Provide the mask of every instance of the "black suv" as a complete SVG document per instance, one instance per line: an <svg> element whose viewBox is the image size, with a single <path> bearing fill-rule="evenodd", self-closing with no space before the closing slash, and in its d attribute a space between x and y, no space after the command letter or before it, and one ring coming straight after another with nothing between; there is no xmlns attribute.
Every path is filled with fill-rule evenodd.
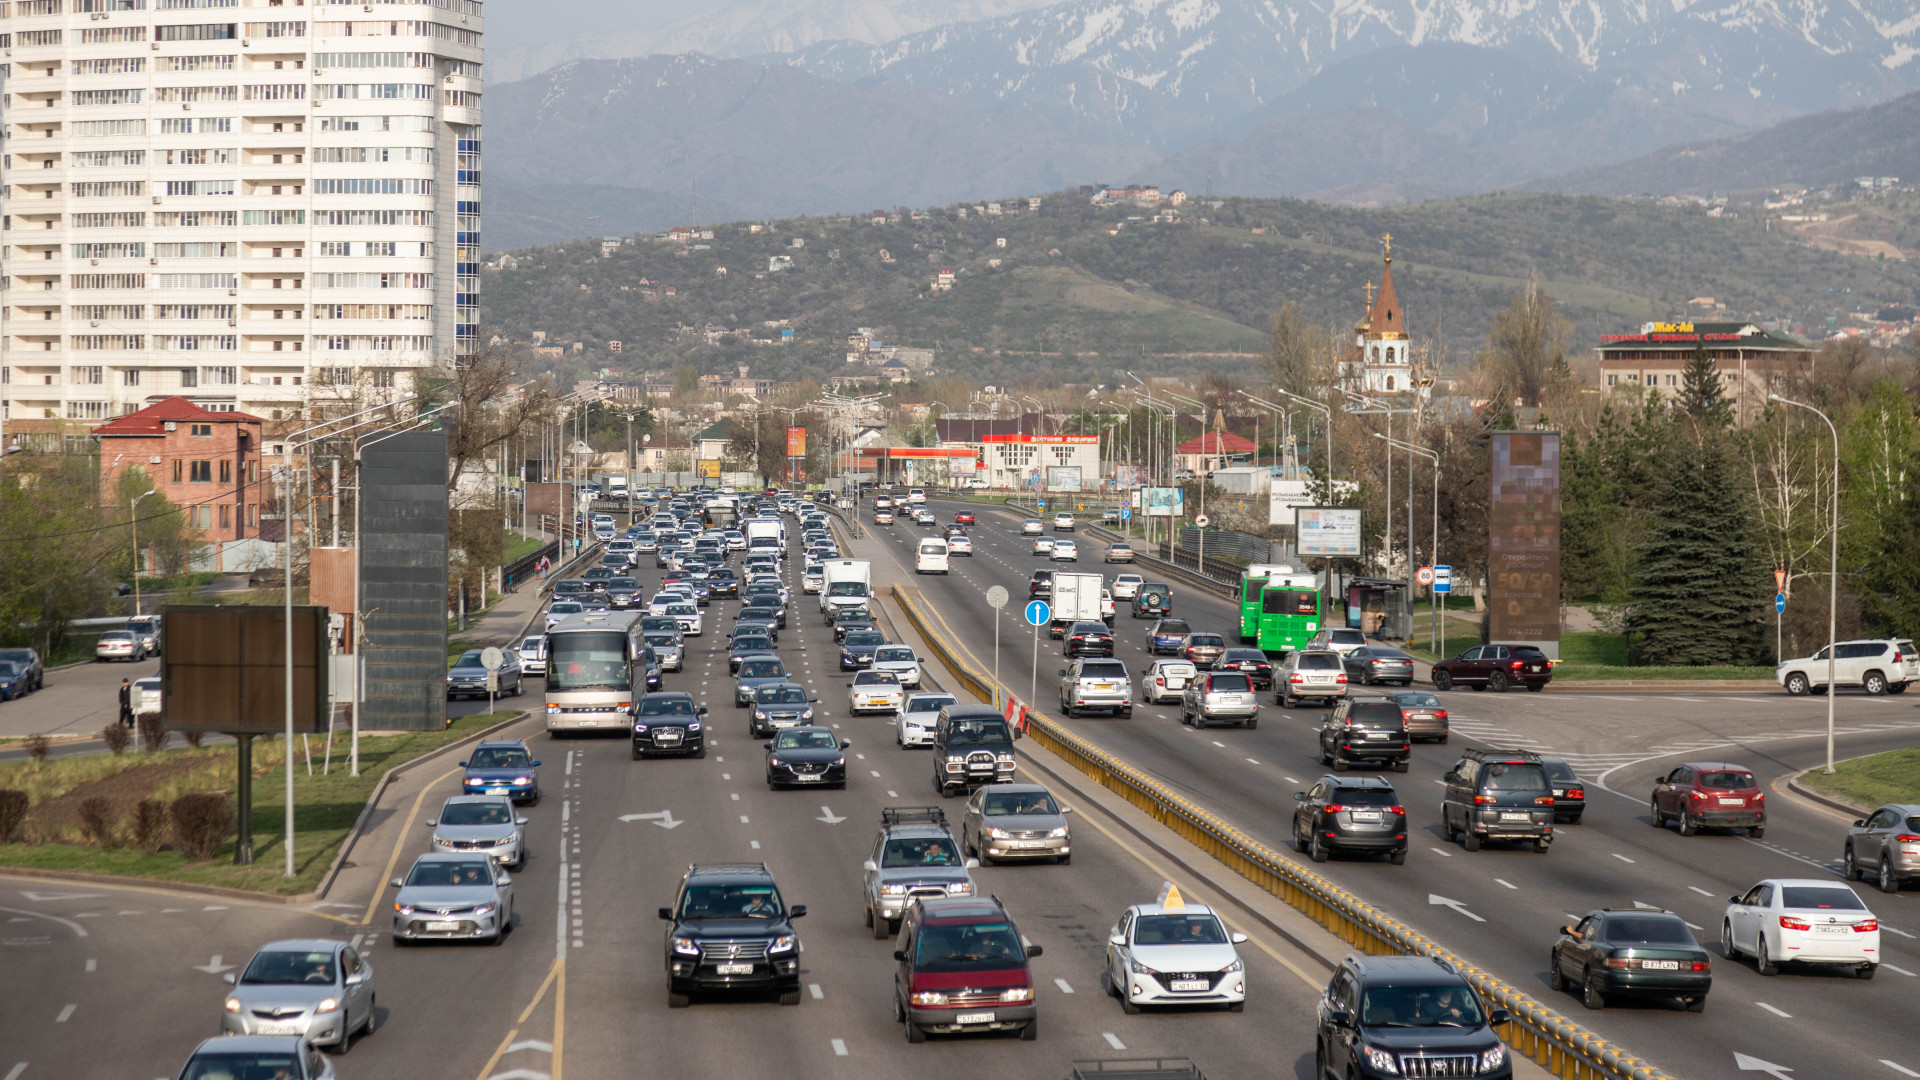
<svg viewBox="0 0 1920 1080"><path fill-rule="evenodd" d="M1102 621L1081 621L1072 623L1064 632L1065 644L1065 655L1070 658L1081 656L1099 656L1110 657L1114 655L1114 640L1112 632Z"/></svg>
<svg viewBox="0 0 1920 1080"><path fill-rule="evenodd" d="M799 941L790 921L806 915L805 904L787 908L771 873L763 863L692 865L680 881L673 907L659 907L659 917L671 923L665 944L669 1007L685 1008L698 991L775 990L782 1005L800 1004Z"/></svg>
<svg viewBox="0 0 1920 1080"><path fill-rule="evenodd" d="M708 709L698 704L690 693L682 691L647 693L642 697L636 710L631 735L632 760L640 760L644 757L665 754L705 757L705 734L702 720Z"/></svg>
<svg viewBox="0 0 1920 1080"><path fill-rule="evenodd" d="M1029 598L1051 598L1053 570L1047 569L1040 569L1032 572L1029 584Z"/></svg>
<svg viewBox="0 0 1920 1080"><path fill-rule="evenodd" d="M1352 762L1390 763L1397 772L1406 773L1410 767L1411 745L1401 707L1392 701L1340 700L1332 711L1323 715L1323 723L1319 735L1319 754L1321 762L1339 772L1346 772Z"/></svg>
<svg viewBox="0 0 1920 1080"><path fill-rule="evenodd" d="M1307 790L1295 793L1296 807L1292 835L1296 851L1309 854L1315 862L1325 862L1330 852L1338 850L1388 854L1393 865L1404 864L1407 852L1407 814L1390 782L1380 778L1323 775Z"/></svg>
<svg viewBox="0 0 1920 1080"><path fill-rule="evenodd" d="M1554 990L1578 993L1587 1009L1604 1009L1607 995L1681 1000L1689 1011L1702 1012L1712 982L1710 958L1681 917L1669 912L1640 909L1603 909L1591 912L1576 924L1563 927L1550 955L1549 983Z"/></svg>
<svg viewBox="0 0 1920 1080"><path fill-rule="evenodd" d="M1480 998L1453 966L1432 957L1349 954L1337 969L1317 1007L1315 1078L1335 1076L1360 1080L1412 1077L1471 1077L1480 1080L1510 1080L1513 1074L1511 1055L1492 1028L1512 1021L1508 1009L1484 1009Z"/></svg>
<svg viewBox="0 0 1920 1080"><path fill-rule="evenodd" d="M966 793L986 783L1013 781L1016 764L1014 750L1015 732L1000 712L989 706L945 706L939 713L933 736L933 784L943 797Z"/></svg>
<svg viewBox="0 0 1920 1080"><path fill-rule="evenodd" d="M1537 852L1546 852L1552 840L1556 800L1542 759L1531 751L1469 750L1442 779L1447 789L1443 798L1441 827L1444 840L1459 838L1466 851L1478 851L1485 840L1509 840L1532 841Z"/></svg>

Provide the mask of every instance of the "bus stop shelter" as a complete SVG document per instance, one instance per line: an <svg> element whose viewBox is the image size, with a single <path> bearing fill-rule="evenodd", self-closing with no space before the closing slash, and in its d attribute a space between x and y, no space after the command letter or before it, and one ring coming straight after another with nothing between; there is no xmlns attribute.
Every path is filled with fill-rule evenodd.
<svg viewBox="0 0 1920 1080"><path fill-rule="evenodd" d="M1355 577L1345 580L1346 626L1362 629L1370 637L1401 641L1409 640L1411 631L1410 618L1407 610L1408 582L1403 579L1372 577Z"/></svg>

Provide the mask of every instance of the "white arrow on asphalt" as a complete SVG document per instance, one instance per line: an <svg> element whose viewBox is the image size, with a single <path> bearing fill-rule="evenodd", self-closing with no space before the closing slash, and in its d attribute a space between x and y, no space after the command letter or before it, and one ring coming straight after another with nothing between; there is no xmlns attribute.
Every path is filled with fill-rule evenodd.
<svg viewBox="0 0 1920 1080"><path fill-rule="evenodd" d="M211 960L208 964L194 966L193 970L200 970L209 974L217 974L231 969L235 966L221 964L222 954L213 954Z"/></svg>
<svg viewBox="0 0 1920 1080"><path fill-rule="evenodd" d="M653 813L640 813L623 815L619 816L619 821L628 822L643 820L650 820L659 827L671 829L685 822L674 820L670 810Z"/></svg>
<svg viewBox="0 0 1920 1080"><path fill-rule="evenodd" d="M512 1053L529 1049L551 1054L553 1046L547 1042L532 1039L515 1042L509 1045L503 1053Z"/></svg>
<svg viewBox="0 0 1920 1080"><path fill-rule="evenodd" d="M815 819L830 824L837 824L847 819L843 816L835 816L829 806L822 806L823 816Z"/></svg>
<svg viewBox="0 0 1920 1080"><path fill-rule="evenodd" d="M1484 919L1466 908L1463 902L1439 896L1435 894L1429 894L1428 901L1430 905L1439 906L1447 906L1475 921L1484 922Z"/></svg>
<svg viewBox="0 0 1920 1080"><path fill-rule="evenodd" d="M1740 1070L1765 1072L1775 1077L1779 1080L1787 1080L1787 1074L1794 1071L1790 1068L1772 1063L1734 1051L1735 1063Z"/></svg>

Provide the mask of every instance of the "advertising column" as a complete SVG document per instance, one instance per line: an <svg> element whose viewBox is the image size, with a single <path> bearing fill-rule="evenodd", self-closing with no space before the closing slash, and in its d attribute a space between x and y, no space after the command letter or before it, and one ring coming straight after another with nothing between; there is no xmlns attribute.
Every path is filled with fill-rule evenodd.
<svg viewBox="0 0 1920 1080"><path fill-rule="evenodd" d="M1549 657L1557 660L1560 631L1560 437L1558 432L1493 432L1490 450L1489 643L1536 646Z"/></svg>
<svg viewBox="0 0 1920 1080"><path fill-rule="evenodd" d="M787 432L787 455L789 466L789 488L797 488L799 484L799 470L806 457L806 438L807 432L805 427L788 427Z"/></svg>

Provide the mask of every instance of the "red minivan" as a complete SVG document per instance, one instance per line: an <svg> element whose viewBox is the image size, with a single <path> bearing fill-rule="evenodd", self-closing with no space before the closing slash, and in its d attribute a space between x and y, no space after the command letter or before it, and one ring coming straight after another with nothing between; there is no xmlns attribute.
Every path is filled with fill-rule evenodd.
<svg viewBox="0 0 1920 1080"><path fill-rule="evenodd" d="M1042 953L1041 946L1025 944L1015 924L996 898L932 898L909 902L894 955L896 966L894 1002L896 1019L904 1023L908 1042L924 1043L927 1033L949 1034L1016 1031L1024 1042L1036 1039L1038 1027L1035 991L1028 960Z"/></svg>
<svg viewBox="0 0 1920 1080"><path fill-rule="evenodd" d="M1765 796L1752 772L1736 764L1713 762L1698 762L1679 765L1664 776L1656 777L1650 803L1651 825L1664 828L1668 822L1676 822L1681 835L1690 836L1704 828L1746 828L1750 837L1757 839L1763 836L1765 823Z"/></svg>

